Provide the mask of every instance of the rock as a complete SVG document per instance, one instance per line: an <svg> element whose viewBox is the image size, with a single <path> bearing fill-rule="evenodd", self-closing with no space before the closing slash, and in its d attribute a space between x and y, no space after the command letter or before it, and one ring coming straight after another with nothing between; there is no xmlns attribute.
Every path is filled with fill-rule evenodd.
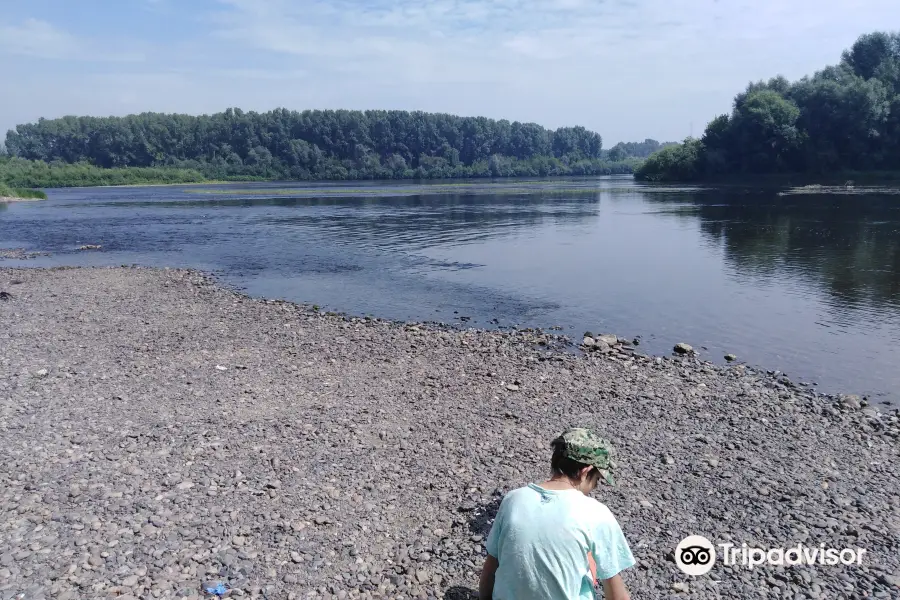
<svg viewBox="0 0 900 600"><path fill-rule="evenodd" d="M519 386L511 383L506 385L506 389L510 391L519 391Z"/></svg>
<svg viewBox="0 0 900 600"><path fill-rule="evenodd" d="M617 336L613 334L603 334L596 338L598 342L599 341L603 342L609 346L613 346L618 345L619 341Z"/></svg>
<svg viewBox="0 0 900 600"><path fill-rule="evenodd" d="M290 554L291 560L295 563L300 563L304 562L304 560L302 556L297 552L293 550Z"/></svg>
<svg viewBox="0 0 900 600"><path fill-rule="evenodd" d="M43 368L35 372L35 377L42 378L47 377L49 373L48 369Z"/></svg>
<svg viewBox="0 0 900 600"><path fill-rule="evenodd" d="M176 488L179 490L186 490L190 489L194 487L193 483L189 481L183 481L178 484L177 484Z"/></svg>
<svg viewBox="0 0 900 600"><path fill-rule="evenodd" d="M226 371L229 369L225 366L221 365L216 365L215 368L216 370L221 371Z"/></svg>
<svg viewBox="0 0 900 600"><path fill-rule="evenodd" d="M900 573L894 575L886 574L882 574L879 578L880 581L886 585L896 588L900 589Z"/></svg>
<svg viewBox="0 0 900 600"><path fill-rule="evenodd" d="M690 354L694 352L693 347L685 343L679 343L674 346L675 353L682 354Z"/></svg>
<svg viewBox="0 0 900 600"><path fill-rule="evenodd" d="M415 575L418 582L422 584L426 583L430 578L430 572L426 569L418 569Z"/></svg>
<svg viewBox="0 0 900 600"><path fill-rule="evenodd" d="M122 581L122 586L130 588L133 588L137 586L139 582L139 577L136 575L132 575L125 577Z"/></svg>
<svg viewBox="0 0 900 600"><path fill-rule="evenodd" d="M77 250L82 251L94 250L98 250L102 249L102 245L94 244L86 244L78 247Z"/></svg>
<svg viewBox="0 0 900 600"><path fill-rule="evenodd" d="M595 343L595 339L589 336L585 336L583 339L582 345L586 347L593 347Z"/></svg>
<svg viewBox="0 0 900 600"><path fill-rule="evenodd" d="M724 358L725 358L726 361L731 362L737 360L737 356L733 354L726 354Z"/></svg>
<svg viewBox="0 0 900 600"><path fill-rule="evenodd" d="M862 408L862 399L857 395L853 395L849 394L847 395L841 395L840 398L841 403L846 407L851 409L858 410Z"/></svg>
<svg viewBox="0 0 900 600"><path fill-rule="evenodd" d="M663 456L663 460L664 464L669 465L673 465L675 462L675 458L669 455Z"/></svg>
<svg viewBox="0 0 900 600"><path fill-rule="evenodd" d="M673 582L672 585L672 589L678 592L684 593L688 593L690 591L690 587L688 583L684 582Z"/></svg>
<svg viewBox="0 0 900 600"><path fill-rule="evenodd" d="M639 499L639 504L644 508L648 509L653 507L653 504L649 501L645 499Z"/></svg>
<svg viewBox="0 0 900 600"><path fill-rule="evenodd" d="M282 580L283 582L289 584L297 584L299 581L297 575L290 573L283 575Z"/></svg>

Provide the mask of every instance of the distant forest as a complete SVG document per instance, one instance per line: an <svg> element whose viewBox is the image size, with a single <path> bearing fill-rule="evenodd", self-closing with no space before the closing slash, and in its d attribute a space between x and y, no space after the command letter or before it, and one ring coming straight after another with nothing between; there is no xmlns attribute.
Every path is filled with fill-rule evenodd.
<svg viewBox="0 0 900 600"><path fill-rule="evenodd" d="M150 113L120 117L66 117L17 126L6 135L7 159L0 161L0 178L19 185L43 186L64 185L92 185L99 181L153 181L153 176L180 181L192 179L328 180L585 175L632 173L644 157L662 146L654 140L617 146L604 153L601 135L578 126L548 130L536 124L418 112L388 111L309 110L301 112L279 109L264 113L246 112L234 108L218 114L198 116Z"/></svg>
<svg viewBox="0 0 900 600"><path fill-rule="evenodd" d="M791 83L782 76L752 84L735 98L731 114L721 115L709 123L701 139L688 139L682 144L666 148L651 156L636 172L636 178L651 181L691 181L741 175L796 173L818 175L849 171L900 171L900 33L872 33L860 37L851 48L843 53L840 63Z"/></svg>
<svg viewBox="0 0 900 600"><path fill-rule="evenodd" d="M609 151L606 151L606 157L611 161L618 161L625 160L629 158L647 158L652 154L666 147L678 145L676 142L667 142L661 143L652 139L647 139L642 142L621 142L612 147Z"/></svg>

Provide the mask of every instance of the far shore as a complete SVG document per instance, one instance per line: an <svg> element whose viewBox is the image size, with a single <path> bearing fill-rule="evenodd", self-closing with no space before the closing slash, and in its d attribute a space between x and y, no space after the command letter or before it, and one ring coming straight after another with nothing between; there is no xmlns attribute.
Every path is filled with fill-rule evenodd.
<svg viewBox="0 0 900 600"><path fill-rule="evenodd" d="M824 175L807 174L803 173L726 176L686 181L643 181L635 179L636 183L651 189L655 186L682 185L715 188L726 188L799 189L819 186L833 191L842 188L858 186L857 193L865 192L865 186L874 186L886 189L900 189L900 171L873 171L869 172L840 172ZM237 179L182 182L151 182L143 183L48 186L32 186L46 189L177 187L194 187L216 185L281 184L301 186L326 184L338 186L365 183L375 186L382 185L455 186L524 183L545 183L550 184L561 181L587 181L600 178L627 178L628 174L592 175L587 176L569 175L540 177L508 178L475 177L428 179L319 179L297 180L271 179ZM12 200L3 197L0 202Z"/></svg>
<svg viewBox="0 0 900 600"><path fill-rule="evenodd" d="M38 202L43 200L39 198L25 198L4 196L0 196L0 203L6 204L10 203L21 202Z"/></svg>
<svg viewBox="0 0 900 600"><path fill-rule="evenodd" d="M567 175L540 177L517 177L501 178L479 177L422 179L300 179L296 180L276 179L238 179L164 183L155 182L119 184L101 184L62 186L36 186L46 190L55 189L110 188L169 187L216 185L279 184L304 185L322 184L343 185L363 183L389 185L451 185L456 186L501 183L552 183L569 180L590 180L600 178L617 178L631 177L631 174L614 174L610 175Z"/></svg>
<svg viewBox="0 0 900 600"><path fill-rule="evenodd" d="M873 406L857 395L823 395L782 375L737 364L718 366L693 355L647 356L614 335L597 337L591 350L578 355L562 347L568 339L538 330L491 331L321 313L318 307L247 297L194 270L137 268L0 268L0 532L0 592L28 590L29 597L190 597L221 582L233 595L254 598L369 598L470 600L474 598L487 535L504 492L547 476L550 439L575 424L599 430L615 447L617 485L594 492L619 520L639 564L622 575L634 598L892 598L900 594L900 411ZM768 549L795 547L865 548L863 563L752 568L716 564L708 577L682 575L670 556L687 535L703 535L714 543Z"/></svg>
<svg viewBox="0 0 900 600"><path fill-rule="evenodd" d="M636 182L652 185L657 184L682 184L718 187L736 187L765 188L780 187L789 188L813 186L844 187L848 185L855 186L900 186L900 171L838 171L830 174L797 173L739 174L680 180L675 179L655 181L645 181L635 177Z"/></svg>

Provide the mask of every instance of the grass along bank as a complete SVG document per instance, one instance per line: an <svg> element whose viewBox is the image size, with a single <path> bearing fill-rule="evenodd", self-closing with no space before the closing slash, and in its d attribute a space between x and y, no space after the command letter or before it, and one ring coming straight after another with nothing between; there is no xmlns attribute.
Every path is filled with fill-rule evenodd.
<svg viewBox="0 0 900 600"><path fill-rule="evenodd" d="M642 162L631 157L618 161L595 160L578 162L567 166L557 159L547 159L529 161L506 158L493 161L480 161L473 165L451 169L429 168L386 170L347 169L338 161L332 159L332 168L316 172L271 170L261 172L247 171L240 173L225 171L201 164L196 168L164 167L123 167L103 168L87 163L48 162L18 158L0 158L0 181L12 187L31 187L50 188L234 182L293 181L426 180L455 179L497 179L531 177L548 178L617 175L630 175Z"/></svg>
<svg viewBox="0 0 900 600"><path fill-rule="evenodd" d="M24 188L13 188L1 182L0 183L0 202L16 201L21 200L40 200L47 199L46 193L40 190Z"/></svg>
<svg viewBox="0 0 900 600"><path fill-rule="evenodd" d="M13 158L0 161L0 184L4 184L12 188L49 188L160 184L206 183L207 179L199 171L187 169L147 167L101 168L85 163L70 164L62 163L50 163Z"/></svg>

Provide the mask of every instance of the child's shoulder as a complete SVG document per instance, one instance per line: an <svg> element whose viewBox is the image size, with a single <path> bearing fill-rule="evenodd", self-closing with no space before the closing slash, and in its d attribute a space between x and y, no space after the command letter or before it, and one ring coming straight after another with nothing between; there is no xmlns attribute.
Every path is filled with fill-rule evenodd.
<svg viewBox="0 0 900 600"><path fill-rule="evenodd" d="M589 496L584 495L580 500L587 512L593 515L597 518L601 520L615 519L610 509L603 503Z"/></svg>
<svg viewBox="0 0 900 600"><path fill-rule="evenodd" d="M504 503L532 496L538 493L530 485L526 485L507 492L503 498Z"/></svg>

